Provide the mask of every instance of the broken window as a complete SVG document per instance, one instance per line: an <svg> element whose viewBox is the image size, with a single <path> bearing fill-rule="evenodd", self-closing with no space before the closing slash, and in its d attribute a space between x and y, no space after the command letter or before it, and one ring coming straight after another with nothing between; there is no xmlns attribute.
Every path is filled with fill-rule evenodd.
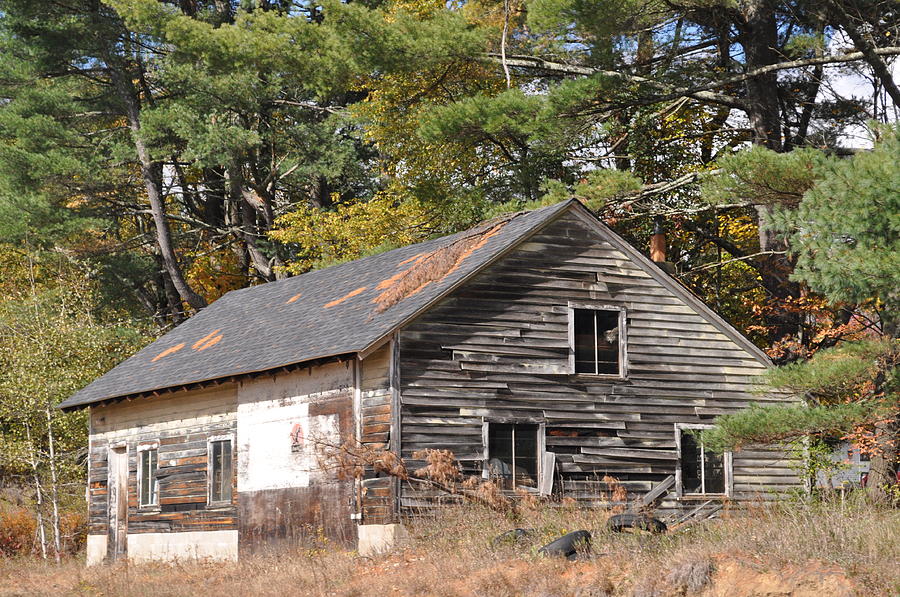
<svg viewBox="0 0 900 597"><path fill-rule="evenodd" d="M139 496L139 505L142 507L158 505L159 501L159 483L157 478L158 460L158 450L154 445L153 447L139 448L139 465L138 474Z"/></svg>
<svg viewBox="0 0 900 597"><path fill-rule="evenodd" d="M209 470L210 480L209 503L231 503L232 499L232 444L231 439L211 440L209 446Z"/></svg>
<svg viewBox="0 0 900 597"><path fill-rule="evenodd" d="M720 494L726 494L726 466L729 460L726 454L714 452L706 449L702 441L688 429L680 428L675 431L679 436L679 451L681 493L685 495Z"/></svg>
<svg viewBox="0 0 900 597"><path fill-rule="evenodd" d="M487 471L489 478L497 482L502 489L514 489L518 487L537 488L539 465L539 424L518 424L488 423L488 450Z"/></svg>
<svg viewBox="0 0 900 597"><path fill-rule="evenodd" d="M621 360L622 352L621 345L624 322L624 312L617 309L597 309L573 308L571 320L574 362L574 373L623 375Z"/></svg>

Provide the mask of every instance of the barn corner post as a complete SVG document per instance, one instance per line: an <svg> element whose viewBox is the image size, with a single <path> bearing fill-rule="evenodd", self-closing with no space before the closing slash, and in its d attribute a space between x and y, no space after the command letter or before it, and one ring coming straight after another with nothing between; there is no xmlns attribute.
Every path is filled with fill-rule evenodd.
<svg viewBox="0 0 900 597"><path fill-rule="evenodd" d="M354 445L358 446L362 444L362 358L358 353L353 361L353 406L354 428ZM353 510L350 515L351 520L355 521L357 527L362 523L362 513L363 479L354 476L353 497ZM359 529L357 528L357 545L359 540Z"/></svg>
<svg viewBox="0 0 900 597"><path fill-rule="evenodd" d="M386 450L400 457L401 451L399 413L399 346L395 332L385 344L365 356L361 361L360 392L360 444L365 448ZM358 523L358 554L365 556L388 551L397 545L405 535L405 531L399 519L398 499L401 481L395 476L373 476L369 474L361 482L361 505Z"/></svg>

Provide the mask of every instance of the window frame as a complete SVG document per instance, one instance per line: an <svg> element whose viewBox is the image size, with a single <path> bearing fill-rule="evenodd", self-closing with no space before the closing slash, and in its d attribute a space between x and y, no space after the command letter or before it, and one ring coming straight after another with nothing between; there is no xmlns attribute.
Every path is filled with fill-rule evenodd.
<svg viewBox="0 0 900 597"><path fill-rule="evenodd" d="M711 424L681 423L674 423L676 451L676 458L675 481L676 495L678 499L694 499L727 498L733 496L733 454L730 450L723 453L724 486L724 492L690 493L684 493L682 465L682 445L681 438L683 430L702 429L709 429L715 426ZM701 447L701 476L705 468L702 461L705 450L702 442L698 441Z"/></svg>
<svg viewBox="0 0 900 597"><path fill-rule="evenodd" d="M235 442L232 434L224 435L212 436L207 439L207 505L210 507L219 507L232 506L234 498L234 474L235 470L234 465L235 455L234 450ZM226 442L230 443L229 486L229 499L213 500L214 461L213 454L213 443Z"/></svg>
<svg viewBox="0 0 900 597"><path fill-rule="evenodd" d="M139 444L137 447L137 470L136 474L137 486L137 499L139 509L146 510L158 510L160 507L160 497L158 473L159 467L159 441ZM152 451L156 451L156 472L153 476L151 488L151 495L155 497L155 501L144 503L143 498L144 468L143 461L145 455Z"/></svg>
<svg viewBox="0 0 900 597"><path fill-rule="evenodd" d="M545 419L531 418L483 418L482 431L483 454L482 459L482 479L490 480L489 462L490 458L490 425L522 425L535 426L537 435L536 474L534 491L539 492L544 472L544 462L546 451L546 437L545 433L546 423ZM513 475L514 487L510 490L503 490L504 492L515 493L515 476ZM527 491L532 489L522 486Z"/></svg>
<svg viewBox="0 0 900 597"><path fill-rule="evenodd" d="M627 311L624 306L607 304L608 303L577 302L569 301L567 306L568 326L568 344L569 348L568 361L568 369L571 374L581 376L588 376L592 378L626 379L628 375L627 342ZM575 356L576 352L575 341L575 310L608 311L618 311L618 324L619 340L618 345L619 369L618 373L596 373L576 372Z"/></svg>

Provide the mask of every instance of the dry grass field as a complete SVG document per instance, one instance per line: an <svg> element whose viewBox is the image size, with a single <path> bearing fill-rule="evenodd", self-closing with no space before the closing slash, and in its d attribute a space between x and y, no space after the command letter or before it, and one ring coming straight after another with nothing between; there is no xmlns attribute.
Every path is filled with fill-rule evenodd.
<svg viewBox="0 0 900 597"><path fill-rule="evenodd" d="M370 595L501 596L505 595L663 597L680 595L797 597L884 596L900 595L900 510L874 510L843 503L822 506L784 505L776 508L724 513L721 519L688 527L664 535L612 534L603 530L607 513L561 508L535 510L514 524L494 512L474 507L460 507L410 525L410 537L403 547L390 554L366 559L328 544L310 545L293 551L248 557L237 563L178 563L170 565L121 565L86 568L78 557L57 565L30 558L0 559L0 595L103 595L128 597L298 595L366 596ZM582 528L594 531L593 552L576 562L537 556L537 548L565 532ZM533 528L534 536L519 544L491 546L492 537L515 526Z"/></svg>

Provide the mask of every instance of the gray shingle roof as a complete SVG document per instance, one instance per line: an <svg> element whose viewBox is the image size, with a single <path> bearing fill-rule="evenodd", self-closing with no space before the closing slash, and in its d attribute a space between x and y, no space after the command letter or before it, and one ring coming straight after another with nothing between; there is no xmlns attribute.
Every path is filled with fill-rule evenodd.
<svg viewBox="0 0 900 597"><path fill-rule="evenodd" d="M497 257L564 212L574 201L567 201L458 233L283 280L229 292L199 313L70 397L59 406L70 409L114 398L273 369L310 360L362 351L392 332ZM412 279L413 273L422 271L421 263L444 260L442 275L427 284ZM407 284L407 292L398 292L398 284ZM420 268L404 277L400 273L416 267Z"/></svg>

